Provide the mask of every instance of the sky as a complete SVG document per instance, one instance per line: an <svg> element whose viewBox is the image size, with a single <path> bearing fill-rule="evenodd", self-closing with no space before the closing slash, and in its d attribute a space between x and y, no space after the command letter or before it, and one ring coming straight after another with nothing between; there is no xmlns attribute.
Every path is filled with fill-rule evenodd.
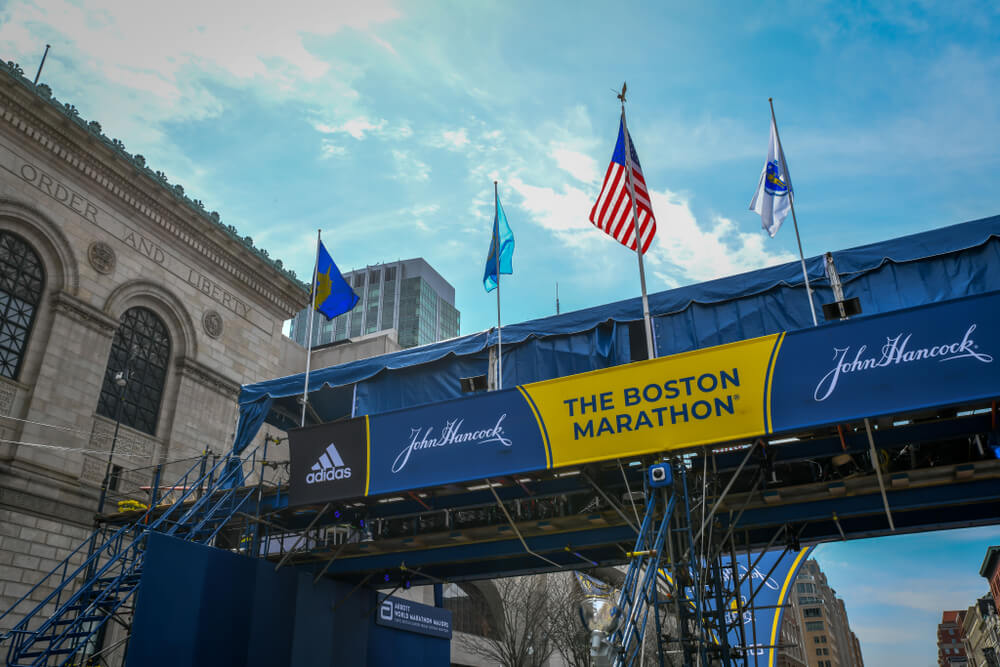
<svg viewBox="0 0 1000 667"><path fill-rule="evenodd" d="M278 3L180 0L164 3L105 0L0 0L0 57L20 63L32 79L46 43L53 45L40 80L157 170L306 280L312 269L317 228L342 271L421 255L455 286L463 334L495 325L495 298L481 286L492 221L494 179L515 236L514 274L501 283L504 322L522 321L555 313L556 283L563 312L638 295L636 256L590 225L588 217L613 149L620 109L615 93L628 81L628 125L650 189L659 231L646 258L648 288L653 292L796 259L798 247L790 224L770 240L748 207L767 152L769 113L771 96L794 185L803 249L810 256L1000 213L1000 106L995 102L1000 85L1000 5L991 2L761 3L740 7L718 2L427 2L294 0ZM860 631L867 657L898 641L934 662L932 608L970 605L978 590L977 561L994 531L972 540L945 533L821 547L819 559L853 564L830 572L849 609L879 630ZM935 568L922 551L959 561L969 583L920 596L881 600L856 573L874 570L912 591L905 566L884 572L886 558L900 558L905 540L914 540L915 567ZM888 656L868 664L901 664ZM960 605L955 591L971 596Z"/></svg>

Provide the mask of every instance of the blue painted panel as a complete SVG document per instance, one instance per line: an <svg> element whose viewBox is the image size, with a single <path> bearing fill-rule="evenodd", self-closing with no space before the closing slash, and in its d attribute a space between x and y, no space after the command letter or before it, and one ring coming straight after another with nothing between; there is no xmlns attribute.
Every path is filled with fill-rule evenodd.
<svg viewBox="0 0 1000 667"><path fill-rule="evenodd" d="M787 333L775 363L771 405L773 430L778 433L798 428L993 398L997 393L997 379L1000 374L1000 292Z"/></svg>
<svg viewBox="0 0 1000 667"><path fill-rule="evenodd" d="M177 539L154 533L149 537L136 605L136 613L127 658L129 667L154 667L183 664L191 667L248 665L249 628L252 624L255 562L224 551L187 543Z"/></svg>
<svg viewBox="0 0 1000 667"><path fill-rule="evenodd" d="M378 494L400 490L440 485L465 480L476 479L547 467L546 454L538 424L527 402L515 388L442 404L436 404L370 417L370 461L369 494Z"/></svg>
<svg viewBox="0 0 1000 667"><path fill-rule="evenodd" d="M744 634L750 647L749 655L756 656L753 661L760 660L761 664L776 665L777 646L784 643L779 635L784 607L790 604L793 583L798 571L813 550L811 546L798 551L774 550L762 554L744 554L736 558L737 577L746 577L740 585L741 605L747 605L752 597L755 613L744 611L742 622ZM722 557L722 576L727 586L731 586L732 574L732 560L728 557ZM735 600L727 599L727 623L734 624L738 615ZM742 645L739 628L734 625L728 636L730 645ZM752 574L747 577L751 565L755 565ZM709 600L708 605L712 606L714 601Z"/></svg>
<svg viewBox="0 0 1000 667"><path fill-rule="evenodd" d="M325 580L313 585L313 574L290 566L276 572L272 563L154 533L148 539L126 667L333 667L385 666L403 664L429 667L449 664L450 641L375 626L375 591L353 591L353 585Z"/></svg>

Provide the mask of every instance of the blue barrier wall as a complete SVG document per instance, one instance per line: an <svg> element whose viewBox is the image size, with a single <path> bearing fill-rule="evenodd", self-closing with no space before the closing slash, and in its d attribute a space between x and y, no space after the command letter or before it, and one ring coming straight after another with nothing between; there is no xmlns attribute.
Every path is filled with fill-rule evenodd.
<svg viewBox="0 0 1000 667"><path fill-rule="evenodd" d="M290 566L274 572L275 564L153 533L148 538L126 667L274 667L383 666L398 665L403 655L408 666L439 667L450 663L450 641L375 625L375 592L364 588L349 595L354 586L328 580L312 585L313 574Z"/></svg>

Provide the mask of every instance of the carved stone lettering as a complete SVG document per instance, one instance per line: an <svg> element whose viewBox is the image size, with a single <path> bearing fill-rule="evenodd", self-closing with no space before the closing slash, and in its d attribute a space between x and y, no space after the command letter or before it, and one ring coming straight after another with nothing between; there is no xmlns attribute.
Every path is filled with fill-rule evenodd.
<svg viewBox="0 0 1000 667"><path fill-rule="evenodd" d="M16 394L16 388L10 385L4 383L0 383L0 414L5 416L10 414Z"/></svg>
<svg viewBox="0 0 1000 667"><path fill-rule="evenodd" d="M99 485L102 483L106 464L96 457L85 454L80 475L81 481L91 482Z"/></svg>
<svg viewBox="0 0 1000 667"><path fill-rule="evenodd" d="M152 456L155 446L153 441L124 428L120 428L115 446L115 457L127 457L128 461L136 466L147 464ZM114 438L114 424L95 419L90 440L90 448L103 451L110 451L112 442Z"/></svg>
<svg viewBox="0 0 1000 667"><path fill-rule="evenodd" d="M109 274L114 271L116 264L116 256L113 249L106 243L101 241L97 241L90 244L88 248L88 259L92 267L100 273L105 274Z"/></svg>
<svg viewBox="0 0 1000 667"><path fill-rule="evenodd" d="M126 229L125 233L121 240L131 247L159 264L163 264L166 257L165 253L161 247L148 239L130 229Z"/></svg>
<svg viewBox="0 0 1000 667"><path fill-rule="evenodd" d="M205 276L191 268L187 278L187 282L226 308L241 317L247 318L250 310L250 306L225 289Z"/></svg>
<svg viewBox="0 0 1000 667"><path fill-rule="evenodd" d="M20 169L20 175L22 179L29 183L48 196L76 213L85 219L96 224L98 209L95 205L84 197L53 178L42 170L28 163L23 163Z"/></svg>

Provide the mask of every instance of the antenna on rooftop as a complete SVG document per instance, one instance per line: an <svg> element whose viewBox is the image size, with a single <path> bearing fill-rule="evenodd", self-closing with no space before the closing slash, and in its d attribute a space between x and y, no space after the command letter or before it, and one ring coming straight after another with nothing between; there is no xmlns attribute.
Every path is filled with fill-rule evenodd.
<svg viewBox="0 0 1000 667"><path fill-rule="evenodd" d="M46 44L44 53L42 58L37 72L32 85L37 85L48 53L50 48L50 44Z"/></svg>
<svg viewBox="0 0 1000 667"><path fill-rule="evenodd" d="M556 315L560 314L559 290L558 282L556 282Z"/></svg>

